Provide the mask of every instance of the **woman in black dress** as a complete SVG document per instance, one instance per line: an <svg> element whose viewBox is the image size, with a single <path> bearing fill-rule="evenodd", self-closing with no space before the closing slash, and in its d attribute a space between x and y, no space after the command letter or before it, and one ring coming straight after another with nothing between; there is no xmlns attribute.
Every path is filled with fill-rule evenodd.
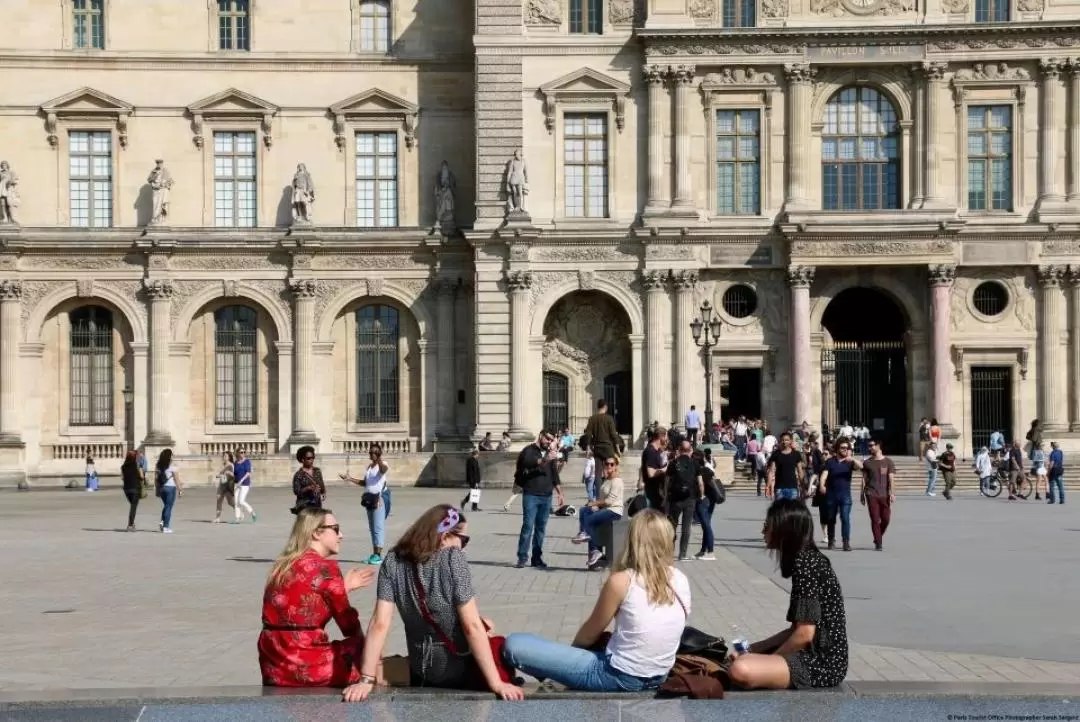
<svg viewBox="0 0 1080 722"><path fill-rule="evenodd" d="M844 603L841 588L829 560L816 547L813 540L814 520L803 502L782 499L774 502L769 508L763 530L766 545L778 558L782 576L791 579L791 596L787 619L792 626L766 639L752 644L748 654L736 655L730 670L731 679L742 687L752 689L781 689L837 686L845 679L848 666L848 649Z"/></svg>
<svg viewBox="0 0 1080 722"><path fill-rule="evenodd" d="M315 456L315 451L314 447L306 445L299 448L295 457L302 466L295 472L292 483L293 491L296 498L296 503L290 511L297 515L302 508L321 508L326 495L326 489L321 470L319 467L314 466Z"/></svg>

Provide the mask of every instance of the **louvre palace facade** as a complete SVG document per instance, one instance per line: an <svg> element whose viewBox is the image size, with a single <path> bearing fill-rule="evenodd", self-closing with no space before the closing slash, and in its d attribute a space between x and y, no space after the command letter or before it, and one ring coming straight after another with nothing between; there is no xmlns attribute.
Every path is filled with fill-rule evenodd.
<svg viewBox="0 0 1080 722"><path fill-rule="evenodd" d="M1018 435L1038 416L1051 438L1080 449L1080 2L1063 0L317 0L304 4L281 0L57 0L7 3L0 32L0 470L5 480L51 477L80 470L87 451L111 468L128 447L172 448L185 459L209 458L236 446L280 460L307 442L329 457L363 453L376 440L408 464L507 430L523 441L545 423L581 429L597 396L609 398L620 430L635 440L650 421L680 420L690 404L705 407L705 364L711 364L716 414L765 416L772 425L866 423L894 454L911 453L919 417L935 416L968 453L995 428ZM720 338L706 357L690 329L707 300Z"/></svg>

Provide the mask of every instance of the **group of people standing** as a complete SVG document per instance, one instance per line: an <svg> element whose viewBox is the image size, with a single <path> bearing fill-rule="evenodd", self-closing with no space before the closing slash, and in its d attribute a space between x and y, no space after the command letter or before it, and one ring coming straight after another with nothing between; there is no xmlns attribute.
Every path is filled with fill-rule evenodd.
<svg viewBox="0 0 1080 722"><path fill-rule="evenodd" d="M174 463L172 449L165 449L160 453L155 465L153 483L155 494L162 502L162 510L158 526L160 531L165 534L172 534L172 514L177 498L183 495L183 486L178 469ZM126 531L135 532L135 519L140 499L145 498L150 483L148 477L148 463L141 449L128 451L121 466L122 488L129 505L128 519Z"/></svg>

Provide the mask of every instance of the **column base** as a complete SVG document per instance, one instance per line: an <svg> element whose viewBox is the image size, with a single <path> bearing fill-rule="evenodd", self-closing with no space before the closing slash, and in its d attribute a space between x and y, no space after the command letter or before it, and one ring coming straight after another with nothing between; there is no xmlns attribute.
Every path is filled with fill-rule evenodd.
<svg viewBox="0 0 1080 722"><path fill-rule="evenodd" d="M18 433L0 433L0 449L25 449L25 444Z"/></svg>
<svg viewBox="0 0 1080 722"><path fill-rule="evenodd" d="M642 218L662 217L670 208L670 202L666 200L658 200L658 201L647 204L642 213Z"/></svg>
<svg viewBox="0 0 1080 722"><path fill-rule="evenodd" d="M151 431L144 440L142 445L148 447L168 448L174 445L174 441L169 432L165 431Z"/></svg>
<svg viewBox="0 0 1080 722"><path fill-rule="evenodd" d="M954 441L961 436L959 429L950 422L939 422L939 427L941 431L941 439L944 441Z"/></svg>
<svg viewBox="0 0 1080 722"><path fill-rule="evenodd" d="M304 430L294 430L289 437L287 442L290 447L296 446L297 447L304 445L318 445L320 441L314 431Z"/></svg>
<svg viewBox="0 0 1080 722"><path fill-rule="evenodd" d="M1040 198L1036 206L1035 217L1037 222L1048 223L1075 221L1080 209L1075 202L1069 202L1064 196L1050 196Z"/></svg>
<svg viewBox="0 0 1080 722"><path fill-rule="evenodd" d="M536 439L537 435L536 433L525 428L511 426L509 433L512 441L532 441Z"/></svg>

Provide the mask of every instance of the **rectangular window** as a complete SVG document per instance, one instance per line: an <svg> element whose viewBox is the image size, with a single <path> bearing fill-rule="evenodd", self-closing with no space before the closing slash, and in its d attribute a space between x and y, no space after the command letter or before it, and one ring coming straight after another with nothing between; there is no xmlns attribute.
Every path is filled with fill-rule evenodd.
<svg viewBox="0 0 1080 722"><path fill-rule="evenodd" d="M111 132L71 132L69 136L69 202L71 226L78 227L109 228L112 224L112 183Z"/></svg>
<svg viewBox="0 0 1080 722"><path fill-rule="evenodd" d="M361 307L356 313L357 331L357 423L363 424L386 423L398 423L400 419L399 377L400 369L399 347L400 335L398 312L392 307L379 305Z"/></svg>
<svg viewBox="0 0 1080 722"><path fill-rule="evenodd" d="M215 227L256 227L257 210L256 175L256 134L252 132L215 132L214 137Z"/></svg>
<svg viewBox="0 0 1080 722"><path fill-rule="evenodd" d="M756 27L756 4L757 0L723 0L722 11L722 27Z"/></svg>
<svg viewBox="0 0 1080 722"><path fill-rule="evenodd" d="M99 307L83 307L69 314L70 374L70 398L69 421L71 426L110 426L113 422L113 359L111 313Z"/></svg>
<svg viewBox="0 0 1080 722"><path fill-rule="evenodd" d="M1010 18L1010 0L976 0L975 5L975 22L980 23L1008 22Z"/></svg>
<svg viewBox="0 0 1080 722"><path fill-rule="evenodd" d="M717 215L732 214L760 214L760 112L756 110L718 110L716 116L716 184L717 194L716 211Z"/></svg>
<svg viewBox="0 0 1080 722"><path fill-rule="evenodd" d="M256 313L248 307L234 306L221 309L215 314L216 423L222 425L253 424L257 422L257 411L258 398L256 376L257 364Z"/></svg>
<svg viewBox="0 0 1080 722"><path fill-rule="evenodd" d="M967 127L968 161L968 210L989 210L1012 211L1012 108L1008 106L968 106Z"/></svg>
<svg viewBox="0 0 1080 722"><path fill-rule="evenodd" d="M249 0L218 0L219 40L219 49L224 50L231 50L250 51L250 5Z"/></svg>
<svg viewBox="0 0 1080 722"><path fill-rule="evenodd" d="M605 218L608 213L607 116L601 114L579 115L567 114L564 119L564 171L565 215L571 217Z"/></svg>
<svg viewBox="0 0 1080 722"><path fill-rule="evenodd" d="M602 12L603 0L569 0L569 32L573 34L600 34L602 30Z"/></svg>
<svg viewBox="0 0 1080 722"><path fill-rule="evenodd" d="M398 185L397 134L393 132L362 132L356 134L356 194L357 226L362 227L396 227L398 223Z"/></svg>
<svg viewBox="0 0 1080 722"><path fill-rule="evenodd" d="M73 0L73 48L78 49L104 49L105 33L104 0Z"/></svg>
<svg viewBox="0 0 1080 722"><path fill-rule="evenodd" d="M384 0L364 0L360 6L360 51L365 52L377 52L386 53L389 49L390 28L389 3Z"/></svg>

